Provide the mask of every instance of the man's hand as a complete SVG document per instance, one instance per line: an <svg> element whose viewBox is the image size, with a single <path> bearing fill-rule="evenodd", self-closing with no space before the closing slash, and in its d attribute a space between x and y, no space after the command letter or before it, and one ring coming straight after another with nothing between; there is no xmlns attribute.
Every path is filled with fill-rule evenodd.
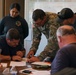
<svg viewBox="0 0 76 75"><path fill-rule="evenodd" d="M27 58L30 58L34 56L34 52L32 50L27 54Z"/></svg>
<svg viewBox="0 0 76 75"><path fill-rule="evenodd" d="M16 55L17 56L13 56L12 59L12 60L17 61L15 60L21 61L23 59L21 57Z"/></svg>
<svg viewBox="0 0 76 75"><path fill-rule="evenodd" d="M39 58L38 58L35 56L34 56L29 59L27 59L27 62L32 63L33 62L40 61Z"/></svg>
<svg viewBox="0 0 76 75"><path fill-rule="evenodd" d="M22 51L17 51L17 53L16 54L21 57L23 57L23 55L24 55Z"/></svg>

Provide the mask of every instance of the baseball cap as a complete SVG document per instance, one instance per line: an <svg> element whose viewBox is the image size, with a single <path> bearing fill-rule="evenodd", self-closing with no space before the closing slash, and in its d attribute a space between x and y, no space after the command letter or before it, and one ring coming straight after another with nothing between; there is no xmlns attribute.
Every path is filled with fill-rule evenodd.
<svg viewBox="0 0 76 75"><path fill-rule="evenodd" d="M73 17L74 13L70 8L64 8L59 12L57 13L58 17L57 16L56 21L60 23L64 21L65 19L69 19L69 18Z"/></svg>

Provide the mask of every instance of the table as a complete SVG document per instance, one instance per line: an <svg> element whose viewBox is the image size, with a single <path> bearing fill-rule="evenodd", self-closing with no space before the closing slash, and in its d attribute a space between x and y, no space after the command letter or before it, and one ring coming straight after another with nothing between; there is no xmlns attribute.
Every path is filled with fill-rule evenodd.
<svg viewBox="0 0 76 75"><path fill-rule="evenodd" d="M29 68L26 66L17 66L15 67L18 73L16 74L19 75L27 75L19 72L19 71L25 69L31 70L32 72L33 73L28 75L40 75L38 74L43 75L50 75L50 71L48 70L41 70L37 69L39 70L33 69L31 67ZM3 63L7 63L9 65L6 67L11 68L10 63L10 61L2 61ZM27 65L30 65L28 62ZM1 75L1 74L0 73L0 75Z"/></svg>
<svg viewBox="0 0 76 75"><path fill-rule="evenodd" d="M19 75L23 75L25 74L19 73L19 71L28 67L25 66L17 66L15 67L18 73L16 74ZM12 61L1 61L1 63L7 63L7 68L11 68L10 63ZM3 67L1 68L0 69L0 73L2 73L5 68Z"/></svg>

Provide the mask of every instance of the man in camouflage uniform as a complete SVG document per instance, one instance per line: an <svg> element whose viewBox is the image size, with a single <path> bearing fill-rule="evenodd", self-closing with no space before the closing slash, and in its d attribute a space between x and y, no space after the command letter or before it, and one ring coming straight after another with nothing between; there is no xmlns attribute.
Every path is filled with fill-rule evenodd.
<svg viewBox="0 0 76 75"><path fill-rule="evenodd" d="M59 48L57 42L56 36L56 32L57 28L61 25L59 23L58 25L55 21L55 18L58 16L54 13L48 13L50 12L45 13L44 11L40 9L36 9L33 13L32 17L34 22L33 25L33 40L32 47L30 49L29 53L27 55L28 58L31 58L27 61L31 62L38 61L43 61L47 56L51 58L50 61L51 59L51 63L53 59L56 53L56 52L58 49ZM40 54L40 55L36 57L34 56L37 51L39 45L41 40L42 33L45 35L48 41L48 43L44 49Z"/></svg>

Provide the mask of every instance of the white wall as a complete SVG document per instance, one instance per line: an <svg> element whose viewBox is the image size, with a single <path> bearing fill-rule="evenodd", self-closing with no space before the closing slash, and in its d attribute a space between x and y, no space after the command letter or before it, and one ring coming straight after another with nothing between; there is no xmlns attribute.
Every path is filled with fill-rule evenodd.
<svg viewBox="0 0 76 75"><path fill-rule="evenodd" d="M37 8L42 9L45 11L54 12L56 13L59 12L62 8L67 7L71 8L72 10L76 12L76 2L35 2L34 7L34 9L39 9Z"/></svg>

